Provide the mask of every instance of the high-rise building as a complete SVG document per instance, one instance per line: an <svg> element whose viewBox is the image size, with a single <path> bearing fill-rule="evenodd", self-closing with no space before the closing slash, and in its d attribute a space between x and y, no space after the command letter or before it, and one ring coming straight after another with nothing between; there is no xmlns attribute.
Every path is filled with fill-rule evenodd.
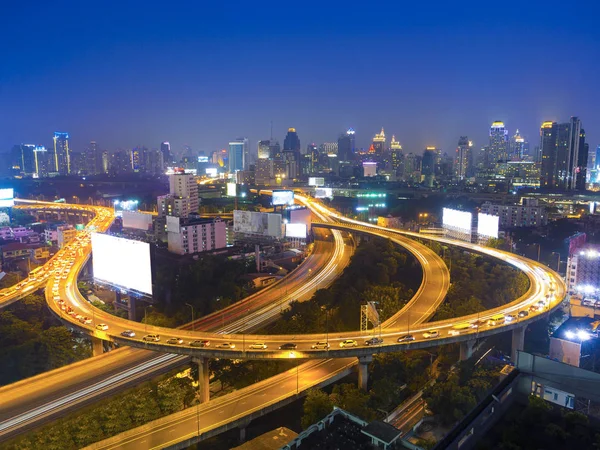
<svg viewBox="0 0 600 450"><path fill-rule="evenodd" d="M350 135L351 146L351 150L353 156L356 151L355 136L355 131L353 128L349 128L346 133L349 137Z"/></svg>
<svg viewBox="0 0 600 450"><path fill-rule="evenodd" d="M84 159L83 163L82 172L90 175L99 173L103 173L102 166L102 153L99 149L97 144L95 141L91 141L88 146L85 150L83 155Z"/></svg>
<svg viewBox="0 0 600 450"><path fill-rule="evenodd" d="M131 154L131 162L132 168L135 173L145 173L147 170L146 165L148 149L145 147L136 146L138 147L133 148Z"/></svg>
<svg viewBox="0 0 600 450"><path fill-rule="evenodd" d="M556 122L546 121L541 125L540 134L540 144L541 164L541 176L540 185L541 187L550 188L556 186L556 176L555 172L556 162L557 133L558 125Z"/></svg>
<svg viewBox="0 0 600 450"><path fill-rule="evenodd" d="M111 175L131 173L133 169L132 168L132 159L130 150L118 150L108 155L108 170Z"/></svg>
<svg viewBox="0 0 600 450"><path fill-rule="evenodd" d="M353 158L353 152L352 148L353 140L354 135L351 135L347 132L340 135L338 139L337 146L337 156L340 161L351 161Z"/></svg>
<svg viewBox="0 0 600 450"><path fill-rule="evenodd" d="M510 144L509 159L513 161L518 161L522 159L529 154L529 145L527 141L520 134L517 128L515 135L510 138Z"/></svg>
<svg viewBox="0 0 600 450"><path fill-rule="evenodd" d="M587 167L588 147L585 142L585 132L581 127L581 121L576 117L572 117L568 123L543 122L541 129L541 144L542 160L541 183L542 187L570 190L585 190L585 182Z"/></svg>
<svg viewBox="0 0 600 450"><path fill-rule="evenodd" d="M258 159L267 159L271 157L270 151L271 149L271 141L269 140L261 140L259 141L258 142L258 149L257 153Z"/></svg>
<svg viewBox="0 0 600 450"><path fill-rule="evenodd" d="M390 142L390 150L395 151L393 150L397 150L401 151L402 149L400 142L396 141L395 136L393 134Z"/></svg>
<svg viewBox="0 0 600 450"><path fill-rule="evenodd" d="M31 144L21 144L20 147L21 155L21 159L20 166L21 172L25 177L32 176L36 172L35 167L35 145Z"/></svg>
<svg viewBox="0 0 600 450"><path fill-rule="evenodd" d="M454 160L454 173L455 177L459 180L464 180L467 176L470 148L470 144L467 136L461 136L459 139Z"/></svg>
<svg viewBox="0 0 600 450"><path fill-rule="evenodd" d="M295 128L289 128L286 136L284 140L284 144L283 149L285 151L295 151L300 152L301 147L300 140Z"/></svg>
<svg viewBox="0 0 600 450"><path fill-rule="evenodd" d="M427 147L422 156L421 171L424 178L425 185L431 187L435 178L435 173L437 154L435 148Z"/></svg>
<svg viewBox="0 0 600 450"><path fill-rule="evenodd" d="M488 167L492 167L497 161L504 161L508 159L508 133L503 122L499 121L494 121L490 127L489 140L488 159L487 163Z"/></svg>
<svg viewBox="0 0 600 450"><path fill-rule="evenodd" d="M377 156L382 156L385 150L386 144L386 139L383 127L382 126L381 132L375 135L373 139L372 145L373 151Z"/></svg>
<svg viewBox="0 0 600 450"><path fill-rule="evenodd" d="M163 156L163 161L165 166L171 166L173 162L173 158L170 147L170 143L166 141L163 141L160 146L160 150Z"/></svg>
<svg viewBox="0 0 600 450"><path fill-rule="evenodd" d="M169 215L178 217L187 218L190 214L198 212L199 203L198 186L193 175L194 174L182 173L169 174L169 194L158 198L158 209L159 215Z"/></svg>
<svg viewBox="0 0 600 450"><path fill-rule="evenodd" d="M163 152L155 148L148 150L145 154L145 165L144 163L146 173L155 175L159 175L163 173L165 166L163 156Z"/></svg>
<svg viewBox="0 0 600 450"><path fill-rule="evenodd" d="M67 175L71 172L70 163L69 134L65 132L55 132L53 137L54 145L54 152L53 156L54 158L53 171L58 173L61 175Z"/></svg>
<svg viewBox="0 0 600 450"><path fill-rule="evenodd" d="M247 153L248 139L244 138L239 138L229 143L229 151L228 155L229 171L232 174L237 171L244 170L245 164L245 156Z"/></svg>
<svg viewBox="0 0 600 450"><path fill-rule="evenodd" d="M337 142L326 142L322 144L322 148L323 152L327 155L337 155L339 150Z"/></svg>

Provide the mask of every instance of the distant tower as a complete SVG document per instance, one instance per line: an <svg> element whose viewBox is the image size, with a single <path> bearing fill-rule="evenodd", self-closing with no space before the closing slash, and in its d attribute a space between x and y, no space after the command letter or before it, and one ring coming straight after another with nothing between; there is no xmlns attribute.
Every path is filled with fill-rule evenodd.
<svg viewBox="0 0 600 450"><path fill-rule="evenodd" d="M53 137L54 143L54 162L53 166L54 171L62 175L66 175L70 173L71 169L70 164L69 135L67 132L55 132Z"/></svg>
<svg viewBox="0 0 600 450"><path fill-rule="evenodd" d="M520 134L517 128L515 135L511 137L510 144L510 150L509 159L515 161L520 161L525 157L528 152L528 144L525 140Z"/></svg>
<svg viewBox="0 0 600 450"><path fill-rule="evenodd" d="M457 180L464 180L467 176L469 157L470 150L469 141L467 136L461 136L459 139L458 144L454 161L454 174Z"/></svg>
<svg viewBox="0 0 600 450"><path fill-rule="evenodd" d="M499 121L494 121L490 128L488 158L488 166L493 167L498 160L506 161L508 157L507 139L508 133L503 122Z"/></svg>
<svg viewBox="0 0 600 450"><path fill-rule="evenodd" d="M345 133L341 134L338 140L338 148L337 152L339 161L350 161L353 159L354 151L354 129L350 129Z"/></svg>
<svg viewBox="0 0 600 450"><path fill-rule="evenodd" d="M165 166L169 166L172 164L173 158L171 153L170 144L169 142L165 141L163 142L162 142L160 146L160 150L163 156L163 162Z"/></svg>
<svg viewBox="0 0 600 450"><path fill-rule="evenodd" d="M390 148L392 151L397 150L402 150L402 148L401 144L397 141L395 139L395 135L393 135L391 139L390 146Z"/></svg>
<svg viewBox="0 0 600 450"><path fill-rule="evenodd" d="M374 152L377 156L382 156L385 150L385 147L386 139L383 127L382 128L380 133L375 135L373 139L373 143L372 144Z"/></svg>
<svg viewBox="0 0 600 450"><path fill-rule="evenodd" d="M239 138L234 141L229 142L228 162L229 166L229 173L232 174L238 171L244 170L245 162L245 156L247 153L247 148L248 140L245 138Z"/></svg>
<svg viewBox="0 0 600 450"><path fill-rule="evenodd" d="M300 140L297 133L295 128L289 128L286 136L284 140L284 144L283 149L285 151L300 151L301 146L300 145Z"/></svg>

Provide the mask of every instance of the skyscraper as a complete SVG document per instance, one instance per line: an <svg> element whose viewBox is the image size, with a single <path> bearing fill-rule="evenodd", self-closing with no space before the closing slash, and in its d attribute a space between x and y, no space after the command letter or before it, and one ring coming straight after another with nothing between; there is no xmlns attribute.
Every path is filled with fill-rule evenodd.
<svg viewBox="0 0 600 450"><path fill-rule="evenodd" d="M402 150L402 146L401 146L400 142L396 141L395 139L395 135L392 135L392 137L390 143L390 150L394 151L395 150Z"/></svg>
<svg viewBox="0 0 600 450"><path fill-rule="evenodd" d="M261 140L259 141L258 142L258 149L257 153L258 159L267 159L271 157L270 151L271 145L271 141L269 140Z"/></svg>
<svg viewBox="0 0 600 450"><path fill-rule="evenodd" d="M464 180L467 176L469 158L470 148L469 141L467 136L461 136L459 139L458 144L454 161L454 173L455 177L459 180Z"/></svg>
<svg viewBox="0 0 600 450"><path fill-rule="evenodd" d="M382 156L385 150L386 139L383 127L382 128L380 133L375 135L373 139L372 145L374 153L378 156Z"/></svg>
<svg viewBox="0 0 600 450"><path fill-rule="evenodd" d="M435 178L435 171L437 154L435 148L431 147L427 147L423 154L421 167L422 173L424 180L425 185L431 187Z"/></svg>
<svg viewBox="0 0 600 450"><path fill-rule="evenodd" d="M556 163L557 133L558 125L556 122L546 121L541 125L540 134L541 171L540 187L550 188L556 186L556 176L555 171Z"/></svg>
<svg viewBox="0 0 600 450"><path fill-rule="evenodd" d="M247 146L247 138L239 138L234 141L229 142L229 150L228 154L229 172L232 174L238 171L244 170L245 163L244 159L247 152L246 150Z"/></svg>
<svg viewBox="0 0 600 450"><path fill-rule="evenodd" d="M529 145L527 141L520 134L517 128L515 135L511 137L510 142L509 155L509 159L515 161L519 161L529 154Z"/></svg>
<svg viewBox="0 0 600 450"><path fill-rule="evenodd" d="M295 151L300 152L301 145L300 144L300 140L295 128L289 128L286 136L284 140L284 144L283 149L285 151Z"/></svg>
<svg viewBox="0 0 600 450"><path fill-rule="evenodd" d="M586 190L586 182L588 181L587 170L587 165L589 153L589 144L585 142L585 130L581 128L579 138L579 146L577 162L577 166L574 171L575 175L575 190L582 191Z"/></svg>
<svg viewBox="0 0 600 450"><path fill-rule="evenodd" d="M53 137L54 145L54 152L53 156L54 158L53 171L65 176L71 172L70 163L69 136L69 134L65 132L55 132Z"/></svg>
<svg viewBox="0 0 600 450"><path fill-rule="evenodd" d="M173 161L173 157L172 156L170 147L170 143L166 141L163 141L160 146L160 150L163 156L163 161L165 166L171 166Z"/></svg>
<svg viewBox="0 0 600 450"><path fill-rule="evenodd" d="M543 187L571 190L585 190L585 180L587 169L587 160L589 149L585 142L585 132L581 127L581 121L576 117L571 117L570 122L559 124L552 122L543 122L541 130L541 145L542 158L541 185Z"/></svg>
<svg viewBox="0 0 600 450"><path fill-rule="evenodd" d="M339 161L352 161L354 154L354 130L351 129L346 132L340 135L338 139L337 148L337 153Z"/></svg>
<svg viewBox="0 0 600 450"><path fill-rule="evenodd" d="M503 122L499 121L494 121L490 128L489 139L488 162L488 167L493 167L497 161L506 161L508 157L508 140L507 142L508 133Z"/></svg>
<svg viewBox="0 0 600 450"><path fill-rule="evenodd" d="M92 174L103 173L102 166L102 153L99 149L95 141L91 141L86 149L85 149L83 157L84 157L82 171L87 174Z"/></svg>

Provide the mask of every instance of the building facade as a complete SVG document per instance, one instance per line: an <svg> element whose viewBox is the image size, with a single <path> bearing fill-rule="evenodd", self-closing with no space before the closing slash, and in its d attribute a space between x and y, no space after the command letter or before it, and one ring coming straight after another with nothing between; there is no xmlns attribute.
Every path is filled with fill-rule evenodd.
<svg viewBox="0 0 600 450"><path fill-rule="evenodd" d="M177 232L169 230L167 233L168 251L180 255L193 254L227 247L227 227L225 222L219 219L200 219L186 220L180 219L179 227Z"/></svg>
<svg viewBox="0 0 600 450"><path fill-rule="evenodd" d="M499 224L500 228L531 227L538 227L546 225L548 220L545 206L540 206L536 199L523 199L523 205L506 205L494 204L490 202L484 202L481 207L481 213L497 216L499 216Z"/></svg>

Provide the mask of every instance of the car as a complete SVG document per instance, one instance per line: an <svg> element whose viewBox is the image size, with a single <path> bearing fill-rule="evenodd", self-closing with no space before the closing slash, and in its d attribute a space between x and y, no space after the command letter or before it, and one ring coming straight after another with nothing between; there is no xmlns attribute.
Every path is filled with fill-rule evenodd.
<svg viewBox="0 0 600 450"><path fill-rule="evenodd" d="M423 333L423 337L427 339L439 337L439 331L437 330L430 330Z"/></svg>
<svg viewBox="0 0 600 450"><path fill-rule="evenodd" d="M460 331L458 330L454 330L452 329L448 331L448 335L455 336L460 335Z"/></svg>
<svg viewBox="0 0 600 450"><path fill-rule="evenodd" d="M206 340L194 340L189 343L190 346L195 347L206 347L210 346L210 341Z"/></svg>
<svg viewBox="0 0 600 450"><path fill-rule="evenodd" d="M317 342L310 347L313 349L328 349L330 348L330 344L328 342L324 341L320 341L318 342Z"/></svg>
<svg viewBox="0 0 600 450"><path fill-rule="evenodd" d="M227 349L233 349L235 348L235 344L233 343L225 342L217 345L216 348Z"/></svg>
<svg viewBox="0 0 600 450"><path fill-rule="evenodd" d="M108 330L108 325L103 323L101 323L96 325L96 329L104 331Z"/></svg>
<svg viewBox="0 0 600 450"><path fill-rule="evenodd" d="M527 317L529 314L530 313L526 310L523 310L518 313L518 317L523 318L523 317Z"/></svg>
<svg viewBox="0 0 600 450"><path fill-rule="evenodd" d="M121 336L128 337L135 337L135 332L131 330L123 330L125 331L121 332Z"/></svg>
<svg viewBox="0 0 600 450"><path fill-rule="evenodd" d="M279 346L280 351L281 350L295 350L297 347L298 346L294 343L286 343Z"/></svg>
<svg viewBox="0 0 600 450"><path fill-rule="evenodd" d="M537 305L531 305L529 308L529 312L534 312L538 311L538 309Z"/></svg>
<svg viewBox="0 0 600 450"><path fill-rule="evenodd" d="M77 314L75 317L75 319L81 321L79 320L83 319L83 316L81 314Z"/></svg>
<svg viewBox="0 0 600 450"><path fill-rule="evenodd" d="M59 306L62 311L66 311L67 310L67 306L66 303L63 302L63 303L59 305Z"/></svg>
<svg viewBox="0 0 600 450"><path fill-rule="evenodd" d="M160 340L160 336L155 334L149 334L142 337L143 341L155 342L159 342Z"/></svg>
<svg viewBox="0 0 600 450"><path fill-rule="evenodd" d="M254 343L250 345L250 349L261 349L259 350L267 349L267 345L264 343Z"/></svg>
<svg viewBox="0 0 600 450"><path fill-rule="evenodd" d="M349 347L354 347L358 346L358 342L352 339L347 339L343 341L338 345L342 348Z"/></svg>
<svg viewBox="0 0 600 450"><path fill-rule="evenodd" d="M90 324L92 323L92 319L86 316L87 317L82 317L80 320L81 323L86 324Z"/></svg>
<svg viewBox="0 0 600 450"><path fill-rule="evenodd" d="M408 342L416 340L414 336L410 334L406 334L399 337L398 336L397 342Z"/></svg>
<svg viewBox="0 0 600 450"><path fill-rule="evenodd" d="M383 343L383 339L382 339L378 337L372 337L364 342L364 345L369 346L375 345L379 345Z"/></svg>
<svg viewBox="0 0 600 450"><path fill-rule="evenodd" d="M168 343L166 344L179 345L184 343L183 339L179 338L171 338L166 341Z"/></svg>
<svg viewBox="0 0 600 450"><path fill-rule="evenodd" d="M72 309L69 310L68 308L67 313L67 314L71 316L75 316L76 314L76 312Z"/></svg>
<svg viewBox="0 0 600 450"><path fill-rule="evenodd" d="M517 320L517 315L513 314L507 314L505 319L507 323L508 322L512 322Z"/></svg>

